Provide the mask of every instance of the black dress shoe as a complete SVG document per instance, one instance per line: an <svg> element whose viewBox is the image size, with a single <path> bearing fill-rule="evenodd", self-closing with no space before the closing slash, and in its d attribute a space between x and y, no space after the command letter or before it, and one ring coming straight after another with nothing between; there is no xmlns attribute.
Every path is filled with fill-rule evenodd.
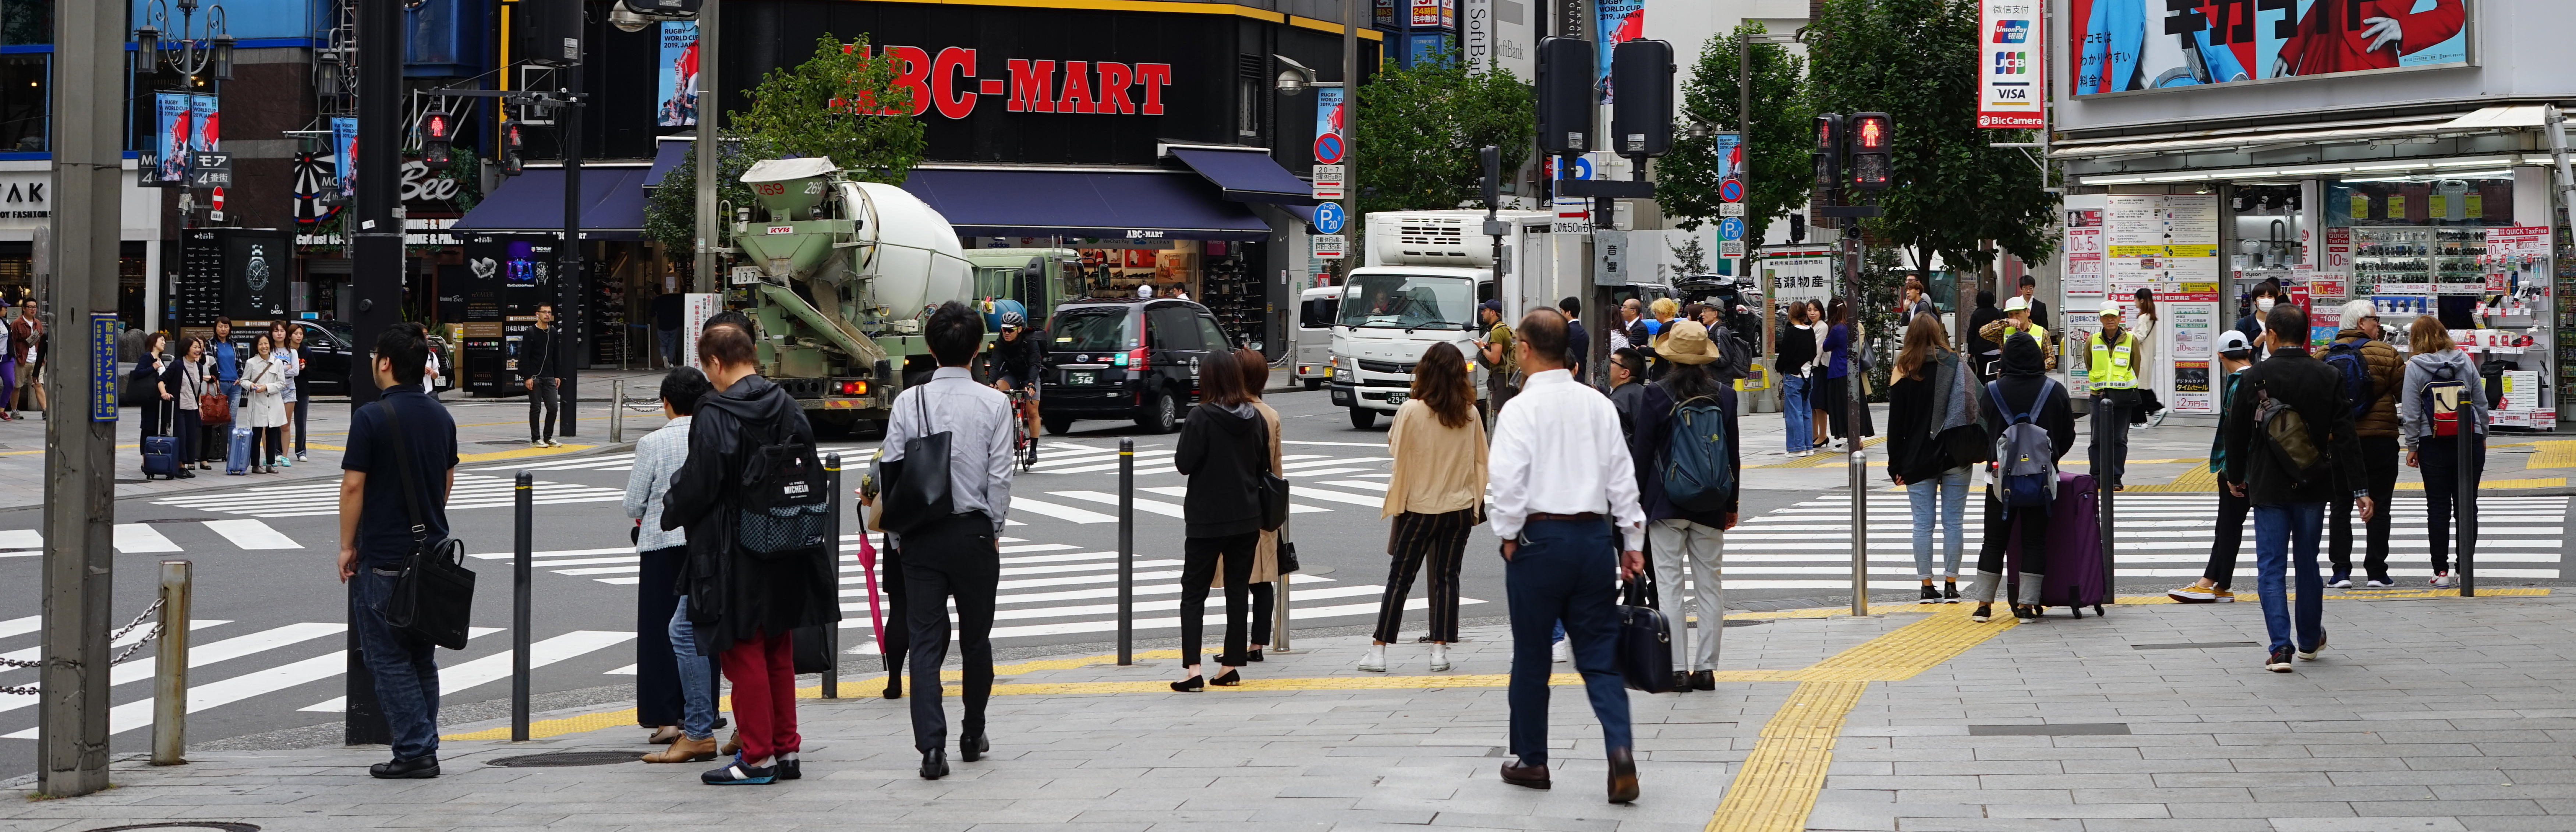
<svg viewBox="0 0 2576 832"><path fill-rule="evenodd" d="M935 748L924 753L919 774L923 779L932 780L940 779L950 773L943 749Z"/></svg>
<svg viewBox="0 0 2576 832"><path fill-rule="evenodd" d="M960 737L961 752L960 757L965 762L975 762L981 759L984 753L988 752L990 747L989 739L983 734Z"/></svg>
<svg viewBox="0 0 2576 832"><path fill-rule="evenodd" d="M434 753L406 760L400 758L370 766L369 772L372 777L380 779L426 779L440 777L439 763Z"/></svg>
<svg viewBox="0 0 2576 832"><path fill-rule="evenodd" d="M1714 691L1714 680L1713 671L1709 670L1695 671L1689 675L1690 689L1701 691Z"/></svg>
<svg viewBox="0 0 2576 832"><path fill-rule="evenodd" d="M1224 673L1214 679L1209 680L1209 684L1220 686L1239 686L1242 682L1238 669L1228 668Z"/></svg>
<svg viewBox="0 0 2576 832"><path fill-rule="evenodd" d="M1260 662L1264 661L1262 649L1252 649L1247 651L1245 658L1250 662Z"/></svg>
<svg viewBox="0 0 2576 832"><path fill-rule="evenodd" d="M1507 783L1528 788L1544 790L1551 789L1552 785L1548 770L1544 764L1525 766L1515 764L1520 761L1516 758L1503 764L1500 769L1501 776Z"/></svg>
<svg viewBox="0 0 2576 832"><path fill-rule="evenodd" d="M1690 675L1687 671L1673 671L1673 693L1683 693L1691 690Z"/></svg>
<svg viewBox="0 0 2576 832"><path fill-rule="evenodd" d="M901 699L903 695L903 684L900 676L890 676L883 691L883 698L891 700Z"/></svg>
<svg viewBox="0 0 2576 832"><path fill-rule="evenodd" d="M1608 802L1618 804L1632 803L1639 795L1639 786L1633 752L1629 749L1612 749L1608 755L1609 770L1608 774L1607 795Z"/></svg>
<svg viewBox="0 0 2576 832"><path fill-rule="evenodd" d="M778 756L774 763L775 779L780 780L796 780L801 779L801 760L796 756L796 752L787 752Z"/></svg>
<svg viewBox="0 0 2576 832"><path fill-rule="evenodd" d="M1186 680L1169 683L1174 692L1202 692L1206 683L1204 677L1195 675Z"/></svg>

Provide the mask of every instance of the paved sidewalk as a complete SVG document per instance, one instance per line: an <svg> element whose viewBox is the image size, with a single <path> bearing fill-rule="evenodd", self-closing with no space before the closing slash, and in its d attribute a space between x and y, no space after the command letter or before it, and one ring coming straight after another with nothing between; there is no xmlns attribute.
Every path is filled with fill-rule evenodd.
<svg viewBox="0 0 2576 832"><path fill-rule="evenodd" d="M629 398L655 395L662 374L658 371L607 372L584 375L580 391L579 437L563 438L564 448L537 448L529 446L526 398L475 398L451 389L440 394L458 424L460 452L467 463L588 452L610 444L608 402L612 379L625 379ZM123 408L116 428L118 497L173 494L246 485L286 484L322 478L337 479L351 408L343 396L312 400L306 420L308 460L271 475L225 476L220 469L199 472L195 478L175 480L145 479L141 471L138 408ZM44 467L46 423L29 412L26 419L0 422L0 509L43 505L45 489ZM629 410L624 421L627 443L664 422L658 408L648 411Z"/></svg>
<svg viewBox="0 0 2576 832"><path fill-rule="evenodd" d="M2386 830L2563 830L2576 828L2576 708L2569 705L2576 600L2525 593L2465 600L2421 591L2330 595L2330 650L2290 675L2260 670L2263 629L2256 604L2123 606L2102 617L1971 624L1959 605L1887 607L1878 619L1802 611L1732 615L1717 692L1631 696L1644 797L1632 807L1603 802L1600 736L1570 675L1556 677L1552 737L1556 791L1530 791L1501 783L1508 643L1494 627L1470 631L1452 673L1428 673L1421 645L1397 645L1391 674L1355 672L1359 638L1312 639L1311 652L1252 665L1244 688L1175 695L1172 653L1149 653L1136 669L1086 657L1005 665L992 712L992 755L936 782L917 779L904 704L872 697L802 702L807 780L764 787L712 788L694 782L701 765L653 766L632 762L556 768L503 768L505 758L564 751L646 752L629 712L562 716L536 724L539 741L512 745L494 725L451 726L441 780L376 782L363 774L383 748L197 753L184 768L118 763L115 789L82 798L0 802L0 830L42 832L173 821L248 823L264 830L530 828L597 830L1152 828L1363 829L1428 825L1446 828L1674 830L2188 830L2192 832ZM844 690L853 696L879 683L862 676Z"/></svg>

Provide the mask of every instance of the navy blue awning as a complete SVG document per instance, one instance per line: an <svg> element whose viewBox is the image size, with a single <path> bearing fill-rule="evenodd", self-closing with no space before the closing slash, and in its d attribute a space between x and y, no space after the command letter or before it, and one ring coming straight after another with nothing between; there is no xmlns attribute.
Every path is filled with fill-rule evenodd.
<svg viewBox="0 0 2576 832"><path fill-rule="evenodd" d="M563 227L563 172L560 168L529 169L518 177L509 177L450 227L460 231L560 232ZM639 184L647 169L632 167L608 168L583 168L580 186L583 204L580 215L585 238L605 240L641 240L645 191Z"/></svg>
<svg viewBox="0 0 2576 832"><path fill-rule="evenodd" d="M1238 201L1275 203L1293 205L1313 205L1312 186L1277 163L1266 151L1256 150L1237 151L1193 148L1174 148L1170 152L1187 166L1218 186L1226 198Z"/></svg>
<svg viewBox="0 0 2576 832"><path fill-rule="evenodd" d="M1242 204L1225 200L1200 176L1176 172L1087 172L1031 170L916 169L902 186L945 216L962 236L1053 236L1125 239L1179 239L1256 241L1269 237L1271 228Z"/></svg>
<svg viewBox="0 0 2576 832"><path fill-rule="evenodd" d="M657 141L657 151L651 167L647 170L641 182L641 187L650 188L659 186L670 170L685 159L694 143L690 141L675 140L669 137L663 137Z"/></svg>

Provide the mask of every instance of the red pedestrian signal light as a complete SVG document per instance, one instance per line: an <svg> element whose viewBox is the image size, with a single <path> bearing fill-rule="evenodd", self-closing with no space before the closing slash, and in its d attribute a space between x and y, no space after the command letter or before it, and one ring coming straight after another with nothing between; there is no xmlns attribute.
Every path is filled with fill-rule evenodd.
<svg viewBox="0 0 2576 832"><path fill-rule="evenodd" d="M420 126L424 161L431 165L447 165L451 158L450 150L454 136L454 117L443 109L434 107L422 115Z"/></svg>
<svg viewBox="0 0 2576 832"><path fill-rule="evenodd" d="M1852 116L1853 155L1852 162L1854 184L1864 190L1882 190L1892 185L1892 159L1890 153L1892 135L1892 118L1886 113L1860 113Z"/></svg>
<svg viewBox="0 0 2576 832"><path fill-rule="evenodd" d="M1845 121L1842 115L1829 113L1815 116L1814 187L1830 191L1842 186L1842 157Z"/></svg>
<svg viewBox="0 0 2576 832"><path fill-rule="evenodd" d="M513 121L504 129L501 147L501 172L507 176L517 176L524 172L524 162L523 155L524 147L521 135L521 123Z"/></svg>

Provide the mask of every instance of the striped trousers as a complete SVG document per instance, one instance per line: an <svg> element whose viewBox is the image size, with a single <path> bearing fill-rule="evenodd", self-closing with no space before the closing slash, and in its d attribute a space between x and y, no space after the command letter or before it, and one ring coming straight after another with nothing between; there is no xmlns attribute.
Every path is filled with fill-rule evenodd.
<svg viewBox="0 0 2576 832"><path fill-rule="evenodd" d="M1479 521L1477 508L1434 514L1404 512L1394 518L1389 540L1390 568L1373 638L1380 643L1395 643L1403 619L1406 600L1418 572L1426 572L1430 639L1445 643L1458 641L1459 582L1467 536Z"/></svg>

